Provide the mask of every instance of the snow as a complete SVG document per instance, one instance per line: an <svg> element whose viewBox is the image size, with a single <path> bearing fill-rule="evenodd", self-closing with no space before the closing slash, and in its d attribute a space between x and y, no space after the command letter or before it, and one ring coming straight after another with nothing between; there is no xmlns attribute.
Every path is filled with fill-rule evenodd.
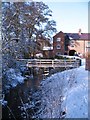
<svg viewBox="0 0 90 120"><path fill-rule="evenodd" d="M36 57L37 57L40 58L38 57L43 57L43 54L42 53L38 53L37 55L36 53Z"/></svg>
<svg viewBox="0 0 90 120"><path fill-rule="evenodd" d="M82 62L83 62L81 67L73 69L68 70L61 72L55 74L50 77L48 77L45 81L44 79L41 83L42 101L42 111L39 115L40 118L64 118L88 118L88 71L85 70L85 61L83 58ZM64 113L63 115L61 114Z"/></svg>
<svg viewBox="0 0 90 120"><path fill-rule="evenodd" d="M7 105L7 101L6 101L2 99L0 99L0 104L4 106Z"/></svg>
<svg viewBox="0 0 90 120"><path fill-rule="evenodd" d="M79 59L80 61L81 58L77 56L73 56L65 55L59 55L66 58L77 59ZM85 60L85 59L84 58L84 60Z"/></svg>
<svg viewBox="0 0 90 120"><path fill-rule="evenodd" d="M44 46L43 49L44 50L53 50L53 47Z"/></svg>
<svg viewBox="0 0 90 120"><path fill-rule="evenodd" d="M70 40L74 38L70 37L69 37Z"/></svg>
<svg viewBox="0 0 90 120"><path fill-rule="evenodd" d="M6 73L8 84L6 86L7 90L8 89L11 87L16 87L18 83L23 83L25 78L21 76L21 73L20 72L16 72L16 70L11 68L6 72Z"/></svg>
<svg viewBox="0 0 90 120"><path fill-rule="evenodd" d="M76 80L76 84L72 89L71 87L70 91L67 91L65 96L66 98L67 99L63 101L62 106L65 110L66 108L66 118L88 118L88 75L87 71L84 70L84 67L79 67L81 68L77 69L77 72L81 74L78 74L78 76Z"/></svg>

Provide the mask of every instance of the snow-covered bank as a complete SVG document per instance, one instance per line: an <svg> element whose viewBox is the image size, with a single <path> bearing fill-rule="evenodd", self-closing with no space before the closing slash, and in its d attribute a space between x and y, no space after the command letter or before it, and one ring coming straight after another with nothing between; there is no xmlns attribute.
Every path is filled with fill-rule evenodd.
<svg viewBox="0 0 90 120"><path fill-rule="evenodd" d="M61 113L64 113L64 117L67 118L88 118L88 71L85 70L85 66L81 66L81 67L74 69L69 70L59 73L57 73L46 79L47 80L42 81L41 85L42 99L42 111L39 115L40 118L62 118Z"/></svg>
<svg viewBox="0 0 90 120"><path fill-rule="evenodd" d="M66 118L88 118L88 72L86 71L85 70L84 66L83 66L78 69L77 70L77 77L75 81L76 81L76 85L75 83L74 86L66 92L64 96L65 96L66 99L64 100L61 106L62 106L62 108L66 110Z"/></svg>

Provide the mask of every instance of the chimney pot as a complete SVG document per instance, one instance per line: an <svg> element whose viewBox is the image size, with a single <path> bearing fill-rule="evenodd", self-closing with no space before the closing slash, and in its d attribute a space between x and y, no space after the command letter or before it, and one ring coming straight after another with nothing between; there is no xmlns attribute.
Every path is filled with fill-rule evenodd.
<svg viewBox="0 0 90 120"><path fill-rule="evenodd" d="M78 34L81 35L81 29L79 29Z"/></svg>

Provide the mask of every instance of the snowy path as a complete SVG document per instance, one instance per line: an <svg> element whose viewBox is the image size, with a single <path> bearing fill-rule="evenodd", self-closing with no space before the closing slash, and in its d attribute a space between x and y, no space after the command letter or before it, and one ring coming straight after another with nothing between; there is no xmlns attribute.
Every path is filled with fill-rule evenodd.
<svg viewBox="0 0 90 120"><path fill-rule="evenodd" d="M42 106L43 110L39 115L40 118L60 118L61 116L61 111L66 113L65 116L67 118L88 118L88 71L85 70L85 66L84 65L78 68L64 71L65 72L57 73L55 74L50 77L49 76L46 80L42 81L41 85L42 99Z"/></svg>

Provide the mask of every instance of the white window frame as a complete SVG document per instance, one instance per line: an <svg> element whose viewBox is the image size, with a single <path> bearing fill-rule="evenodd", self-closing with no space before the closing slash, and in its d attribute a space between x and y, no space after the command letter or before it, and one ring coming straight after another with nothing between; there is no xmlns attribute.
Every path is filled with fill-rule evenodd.
<svg viewBox="0 0 90 120"><path fill-rule="evenodd" d="M57 39L57 42L60 42L61 40L61 38L59 36Z"/></svg>

